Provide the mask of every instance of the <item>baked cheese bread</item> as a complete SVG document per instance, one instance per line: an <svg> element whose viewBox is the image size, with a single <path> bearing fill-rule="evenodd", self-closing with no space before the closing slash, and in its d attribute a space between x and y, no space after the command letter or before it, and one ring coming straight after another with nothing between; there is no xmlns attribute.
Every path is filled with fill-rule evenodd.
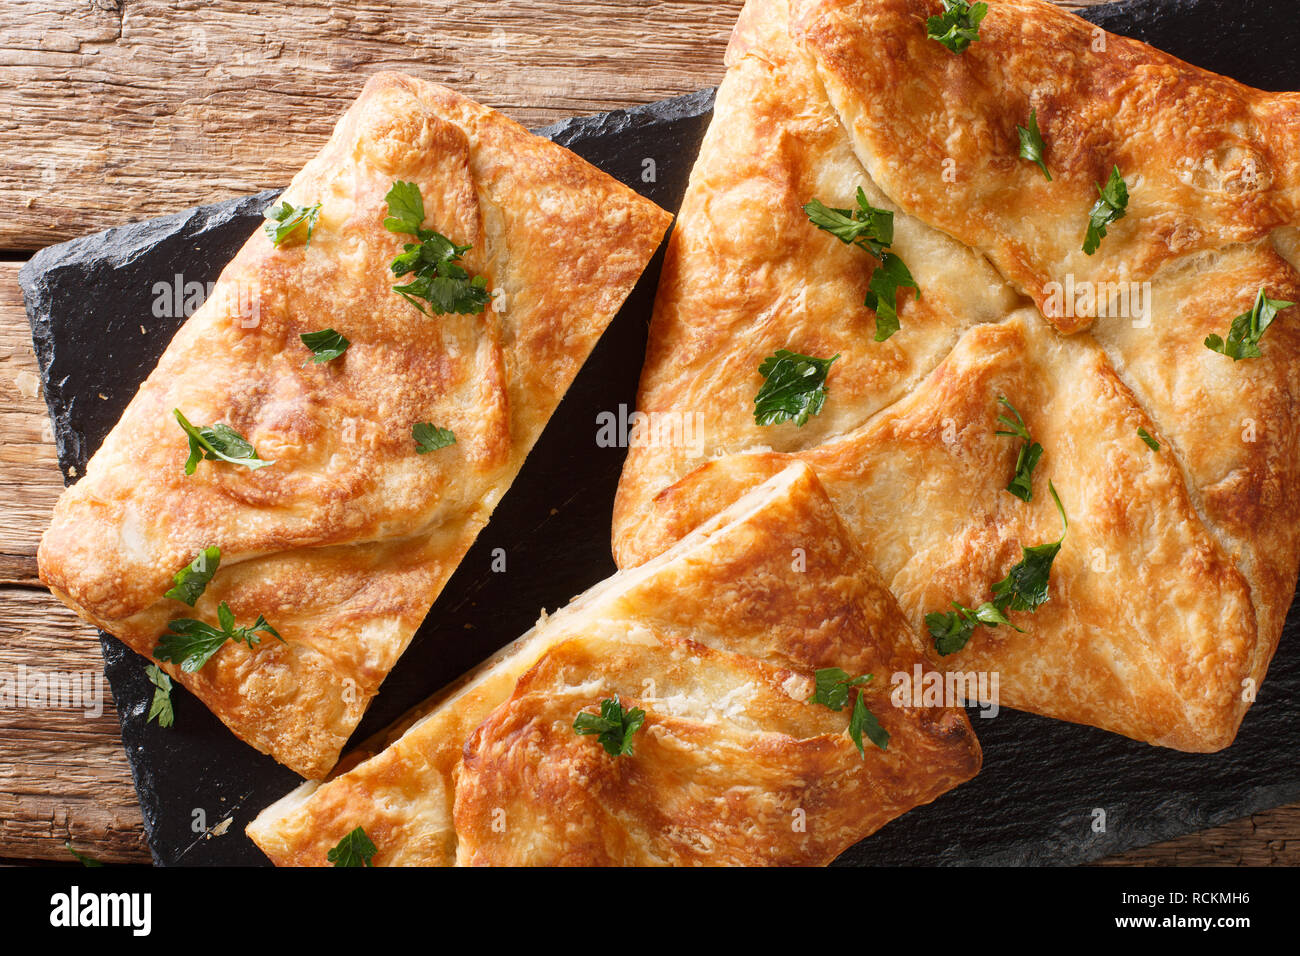
<svg viewBox="0 0 1300 956"><path fill-rule="evenodd" d="M1300 310L1300 289L1295 140L1300 95L1262 93L1096 27L1042 0L991 0L975 40L959 53L929 35L940 0L749 0L727 51L728 70L666 257L637 405L651 424L687 414L697 418L699 443L645 441L631 449L618 492L612 540L621 568L642 563L753 484L799 459L812 465L940 668L997 670L1003 704L1184 750L1215 751L1231 743L1274 654L1299 570ZM766 384L763 364L782 350L829 361L818 413L760 426L754 401ZM892 233L874 254L819 227L805 206L816 200L850 218L866 205L892 216ZM1060 541L1041 604L999 603L993 586L1011 578L1027 552ZM1259 303L1260 291L1282 306L1252 355L1229 356L1206 345ZM886 255L904 263L914 284L897 288L898 330L882 336L876 283L886 276ZM963 623L954 602L971 612L989 605L1007 619L965 622L968 640L954 650L944 621ZM1032 126L1040 134L1042 166L1020 152ZM1098 206L1107 231L1091 254L1084 250ZM1103 202L1112 173L1122 178L1128 202ZM1055 489L1070 523L1066 532L1051 496Z"/></svg>
<svg viewBox="0 0 1300 956"><path fill-rule="evenodd" d="M327 774L372 698L511 482L570 383L656 250L671 216L573 154L451 90L395 73L372 76L321 152L293 180L282 198L292 211L313 210L296 221L277 203L280 242L260 228L226 267L207 302L187 320L78 481L61 497L39 551L41 579L77 613L149 657L178 618L220 628L223 602L235 635L191 673L176 653L163 665L245 741L309 778ZM219 548L217 571L193 605L165 595L185 568L201 571L209 548ZM323 362L300 336L334 330L349 343L341 355ZM233 460L203 456L187 475L192 441L175 412ZM402 274L392 263L411 249L424 258ZM407 283L427 277L423 296Z"/></svg>
<svg viewBox="0 0 1300 956"><path fill-rule="evenodd" d="M481 865L824 864L890 820L971 778L980 766L980 749L963 709L894 700L895 674L910 676L922 660L916 635L838 517L811 468L796 461L731 502L655 558L598 584L432 700L322 783L308 783L263 811L246 832L279 865L325 865L331 850L359 827L376 848L373 865ZM832 669L869 680L854 686L887 735L883 748L865 738L861 752L849 736L850 713L811 699L818 671ZM592 736L575 733L574 720L612 700L644 720L631 737L631 752L613 756Z"/></svg>

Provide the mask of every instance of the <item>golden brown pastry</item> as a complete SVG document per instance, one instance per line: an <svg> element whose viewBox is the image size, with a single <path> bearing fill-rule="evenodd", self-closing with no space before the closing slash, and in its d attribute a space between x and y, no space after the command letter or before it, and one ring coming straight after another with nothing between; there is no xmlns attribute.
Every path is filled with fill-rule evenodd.
<svg viewBox="0 0 1300 956"><path fill-rule="evenodd" d="M1269 666L1299 570L1300 309L1281 312L1262 340L1261 356L1235 361L1204 346L1265 290L1271 299L1300 302L1295 166L1288 151L1300 98L1254 91L1092 26L1040 0L993 1L970 48L957 55L927 36L926 18L941 11L937 0L749 0L733 37L716 110L667 252L637 404L649 417L697 413L701 443L632 447L620 485L612 536L620 567L646 561L734 497L795 459L810 462L913 625L925 632L925 615L981 605L1028 548L1057 540L1063 531L1047 485L1059 491L1070 525L1051 571L1048 603L1009 615L1015 626L976 627L964 649L944 655L926 641L934 665L999 671L1001 703L1180 749L1209 752L1229 745ZM863 304L877 259L815 227L801 208L812 199L851 209L858 186L873 206L894 211L894 250L916 278L922 297L899 293L900 329L885 341L873 341L874 312ZM780 348L837 361L828 372L825 407L805 424L755 425L760 362ZM1092 257L1081 251L1097 187L1118 164L1131 199ZM1023 442L998 434L1001 397L1015 405L1041 452L1028 503L1007 492ZM1035 110L1052 179L1018 153L1017 130ZM1075 308L1061 308L1064 288L1080 289ZM1085 288L1107 299L1107 309L1087 305Z"/></svg>
<svg viewBox="0 0 1300 956"><path fill-rule="evenodd" d="M247 832L277 865L322 865L332 847L359 826L378 849L374 864L823 864L907 809L925 803L973 776L981 763L978 743L961 708L893 706L891 678L919 665L918 639L842 524L811 469L797 461L732 502L658 556L596 586L438 696L366 753L373 755L322 784L309 783L262 812ZM867 740L861 753L846 732L850 715L811 701L816 670L833 667L873 678L862 686L864 701L890 737L884 750ZM611 756L593 736L574 733L575 716L617 696L621 706L645 711L630 755Z"/></svg>
<svg viewBox="0 0 1300 956"><path fill-rule="evenodd" d="M642 272L669 224L669 215L571 153L450 90L396 73L374 75L322 151L296 176L283 197L297 207L321 203L315 228L276 245L260 228L223 272L209 300L186 322L81 477L61 498L40 549L41 579L76 612L148 656L172 619L216 621L219 602L226 602L241 628L263 615L284 641L262 631L257 646L229 641L194 674L165 666L241 738L307 777L320 778L331 768L373 696L506 489L578 370ZM390 264L413 237L385 229L386 196L398 180L418 186L424 208L423 226L467 247L461 265L493 298L479 313L431 315L397 295ZM188 441L172 409L198 427L227 424L273 464L257 468L204 459L186 476ZM176 574L210 546L220 547L220 568L194 608L164 596ZM342 357L317 364L299 336L331 327L351 341ZM454 432L455 444L419 454L412 427L423 422Z"/></svg>

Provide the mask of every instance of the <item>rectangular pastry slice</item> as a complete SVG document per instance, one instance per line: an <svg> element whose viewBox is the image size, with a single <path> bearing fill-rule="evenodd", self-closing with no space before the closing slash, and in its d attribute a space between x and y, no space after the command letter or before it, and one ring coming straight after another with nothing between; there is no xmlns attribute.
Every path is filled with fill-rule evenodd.
<svg viewBox="0 0 1300 956"><path fill-rule="evenodd" d="M295 177L268 219L225 269L208 300L183 326L81 477L60 499L39 553L41 579L71 608L162 666L208 705L239 737L308 778L325 776L383 680L511 482L583 362L646 266L670 222L670 215L564 149L450 90L393 72L372 77L323 150Z"/></svg>
<svg viewBox="0 0 1300 956"><path fill-rule="evenodd" d="M811 469L797 462L750 490L651 561L598 584L437 697L324 784L308 783L265 810L247 831L277 865L325 865L332 849L359 827L376 848L374 865L824 864L895 817L970 779L980 768L980 749L963 709L893 701L894 674L911 674L921 660L917 636L842 524ZM613 742L591 721L611 712L624 721Z"/></svg>

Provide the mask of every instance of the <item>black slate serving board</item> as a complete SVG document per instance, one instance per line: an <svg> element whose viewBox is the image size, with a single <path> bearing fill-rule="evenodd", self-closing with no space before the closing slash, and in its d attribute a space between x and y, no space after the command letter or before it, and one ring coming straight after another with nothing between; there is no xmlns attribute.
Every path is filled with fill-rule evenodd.
<svg viewBox="0 0 1300 956"><path fill-rule="evenodd" d="M1217 755L1191 755L1156 749L1101 731L1005 710L991 720L971 715L985 752L984 770L974 781L901 818L842 856L844 864L1072 864L1158 841L1300 799L1300 604L1293 607L1271 672L1233 747ZM532 625L540 608L554 609L615 570L609 552L610 510L624 451L595 444L597 414L633 405L661 252L603 338L489 524L450 582L358 729L356 740L374 731ZM275 191L111 230L40 251L19 274L66 481L75 480L189 311L166 307L186 297L185 283L211 281L258 224ZM242 832L251 817L298 782L295 775L235 739L203 706L178 687L174 694L177 724L168 731L144 722L152 692L139 657L105 634L103 651L153 855L161 864L254 864L267 862ZM1300 89L1292 0L1133 0L1091 10L1087 17L1115 32L1136 36L1189 61L1267 89ZM712 90L647 106L568 121L541 131L662 205L676 210L711 112ZM507 551L506 573L489 571L494 548Z"/></svg>

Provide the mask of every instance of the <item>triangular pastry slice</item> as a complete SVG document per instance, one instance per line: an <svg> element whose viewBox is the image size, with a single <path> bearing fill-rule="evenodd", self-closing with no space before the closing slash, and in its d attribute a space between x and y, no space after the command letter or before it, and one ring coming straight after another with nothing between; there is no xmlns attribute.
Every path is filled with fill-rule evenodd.
<svg viewBox="0 0 1300 956"><path fill-rule="evenodd" d="M240 737L308 778L328 773L369 702L514 477L583 362L646 266L671 217L573 154L450 90L396 73L374 75L319 154L295 177L282 198L297 208L320 206L309 232L305 223L277 244L260 228L224 270L209 299L182 327L78 482L61 498L40 549L41 579L79 614L149 656L172 620L188 618L219 626L219 604L228 605L235 629L252 626L260 614L283 640L260 630L257 645L230 639L192 674L164 665ZM393 290L419 274L396 277L390 265L407 245L436 252L435 231L459 247L460 261L436 278L479 302L438 301L436 291L409 300ZM177 409L196 428L229 425L269 466L205 459L186 475L189 440L172 411ZM218 570L192 608L165 595L177 574L212 546L220 549ZM299 336L329 328L350 342L342 356L320 363ZM395 232L384 225L401 204L389 194L399 182L419 192L415 220ZM446 430L417 445L416 425Z"/></svg>
<svg viewBox="0 0 1300 956"><path fill-rule="evenodd" d="M1209 752L1229 745L1265 677L1300 569L1299 462L1300 308L1277 315L1256 357L1235 362L1204 343L1250 309L1261 287L1271 299L1300 302L1293 166L1285 152L1296 95L1260 93L1094 27L1040 0L991 2L977 40L959 55L927 36L926 18L942 8L924 0L749 0L733 37L717 110L667 253L637 405L651 418L696 415L695 443L632 445L615 505L614 549L621 568L644 561L794 458L810 463L914 626L927 633L926 616L982 605L1029 549L1059 540L1063 530L1048 487L1057 488L1070 522L1038 610L1010 609L1010 625L976 626L958 651L927 639L927 655L940 668L998 670L1002 703L1180 749ZM817 228L801 208L813 198L846 209L858 185L873 207L894 211L894 245L922 291L899 289L899 330L882 343L865 334L875 316L862 295L879 259ZM755 424L753 400L765 382L759 362L780 348L835 361L825 379L824 406L805 423ZM1126 173L1131 203L1091 257L1081 252L1095 187L1116 164ZM1012 415L1012 403L1040 451L1026 501L1007 490L1030 443L1003 434ZM716 210L765 204L785 235L774 238L751 222L728 233ZM1036 109L1052 180L1018 153L1017 127ZM826 310L813 324L797 309L779 307L774 276ZM749 295L716 302L695 292L742 275Z"/></svg>
<svg viewBox="0 0 1300 956"><path fill-rule="evenodd" d="M895 817L972 777L980 765L979 747L963 710L893 701L896 674L910 675L921 660L916 636L842 524L811 469L797 461L745 493L654 559L598 584L443 693L323 784L307 784L261 813L247 833L276 864L321 865L338 842L359 826L378 849L374 864L824 864ZM853 676L872 675L861 687L865 704L889 736L884 750L866 739L860 752L847 732L851 714L812 700L816 671L836 667ZM595 738L574 732L576 715L617 697L621 706L645 712L629 755L611 756Z"/></svg>

